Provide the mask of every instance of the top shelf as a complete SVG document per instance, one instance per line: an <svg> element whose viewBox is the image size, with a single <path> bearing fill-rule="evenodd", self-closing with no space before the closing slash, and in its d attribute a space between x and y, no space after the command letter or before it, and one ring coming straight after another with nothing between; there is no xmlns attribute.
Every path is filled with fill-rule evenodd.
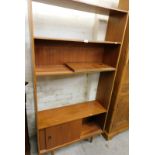
<svg viewBox="0 0 155 155"><path fill-rule="evenodd" d="M112 45L119 45L122 43L120 42L106 41L96 41L82 40L70 39L54 38L42 37L34 36L34 39L37 40L42 40L53 41L66 42L70 42L85 43L99 44Z"/></svg>
<svg viewBox="0 0 155 155"><path fill-rule="evenodd" d="M104 7L102 7L98 5L94 4L90 2L86 2L83 0L32 0L34 1L44 3L50 4L62 7L69 8L82 11L91 12L95 13L100 14L108 15L110 11L111 12L115 14L116 13L120 13L124 14L128 13L128 11L119 9Z"/></svg>

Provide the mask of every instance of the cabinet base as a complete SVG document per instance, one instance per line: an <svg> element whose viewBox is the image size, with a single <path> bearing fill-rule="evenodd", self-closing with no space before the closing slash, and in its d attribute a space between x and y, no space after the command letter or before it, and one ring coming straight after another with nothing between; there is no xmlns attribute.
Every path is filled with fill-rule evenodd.
<svg viewBox="0 0 155 155"><path fill-rule="evenodd" d="M105 133L102 133L102 135L106 140L110 140L111 139L118 134L125 131L129 129L129 126L127 125L114 131L110 133L109 133L106 131L103 132Z"/></svg>

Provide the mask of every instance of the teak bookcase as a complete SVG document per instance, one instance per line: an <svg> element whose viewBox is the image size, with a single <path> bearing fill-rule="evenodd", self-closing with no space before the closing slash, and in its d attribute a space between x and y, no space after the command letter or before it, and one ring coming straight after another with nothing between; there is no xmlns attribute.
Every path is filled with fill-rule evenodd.
<svg viewBox="0 0 155 155"><path fill-rule="evenodd" d="M48 152L52 152L59 148L80 140L89 138L99 134L103 134L104 130L110 103L119 60L121 54L124 37L128 19L128 11L122 8L124 1L120 1L118 9L103 7L89 3L87 3L82 0L34 0L42 3L46 3L74 9L82 11L92 12L95 13L109 15L109 19L105 41L100 42L98 41L91 41L85 42L81 40L71 40L51 38L45 38L35 37L33 34L32 5L32 1L29 0L30 5L29 9L30 29L31 37L34 74L34 95L36 118L38 145L38 151L40 155ZM72 105L59 108L45 110L43 111L38 111L37 98L37 78L41 76L70 75L84 73L89 73L91 72L100 72L100 76L97 91L96 100Z"/></svg>

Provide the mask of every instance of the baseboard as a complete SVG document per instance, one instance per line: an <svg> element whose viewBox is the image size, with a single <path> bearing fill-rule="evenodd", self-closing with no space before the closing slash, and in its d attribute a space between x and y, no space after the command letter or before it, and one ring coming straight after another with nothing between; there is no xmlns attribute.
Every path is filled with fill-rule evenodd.
<svg viewBox="0 0 155 155"><path fill-rule="evenodd" d="M118 134L125 131L129 129L129 126L127 125L125 126L124 126L110 133L108 133L107 131L103 131L105 132L101 135L107 140L110 140L111 139Z"/></svg>

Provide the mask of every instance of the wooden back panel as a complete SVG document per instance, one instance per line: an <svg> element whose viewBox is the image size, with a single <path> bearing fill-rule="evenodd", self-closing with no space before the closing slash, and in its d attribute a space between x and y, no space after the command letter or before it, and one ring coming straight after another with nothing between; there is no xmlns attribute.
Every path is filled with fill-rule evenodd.
<svg viewBox="0 0 155 155"><path fill-rule="evenodd" d="M123 41L124 29L127 21L128 15L129 14L123 14L110 12L110 15L108 23L106 35L106 39L104 40L108 40L107 41L109 40L112 41L121 42Z"/></svg>
<svg viewBox="0 0 155 155"><path fill-rule="evenodd" d="M35 40L35 50L36 64L37 66L48 65L54 65L67 63L76 62L94 62L103 63L108 60L108 62L107 64L111 65L114 67L115 67L117 58L118 58L118 47L121 45L110 45L86 43L69 42L61 41L40 40L39 40ZM110 59L111 55L113 59Z"/></svg>
<svg viewBox="0 0 155 155"><path fill-rule="evenodd" d="M100 102L107 110L109 109L109 105L111 97L113 85L113 82L115 74L114 72L107 72L103 73L104 72L100 73L100 76L98 86L96 98L96 100L100 101ZM102 122L102 127L104 128L106 117L101 117L103 118L99 118L101 119L100 122Z"/></svg>
<svg viewBox="0 0 155 155"><path fill-rule="evenodd" d="M103 58L104 58L103 62L104 60L104 63L114 67L116 67L119 55L120 47L120 46L113 47L107 46L104 48Z"/></svg>
<svg viewBox="0 0 155 155"><path fill-rule="evenodd" d="M104 72L100 73L100 77L99 80L97 92L96 99L101 102L103 106L107 109L108 109L110 100L111 93L113 84L113 81L115 73L113 72L107 72L103 73Z"/></svg>
<svg viewBox="0 0 155 155"><path fill-rule="evenodd" d="M129 0L119 0L119 4L118 8L123 10L127 10L128 12L129 8Z"/></svg>

